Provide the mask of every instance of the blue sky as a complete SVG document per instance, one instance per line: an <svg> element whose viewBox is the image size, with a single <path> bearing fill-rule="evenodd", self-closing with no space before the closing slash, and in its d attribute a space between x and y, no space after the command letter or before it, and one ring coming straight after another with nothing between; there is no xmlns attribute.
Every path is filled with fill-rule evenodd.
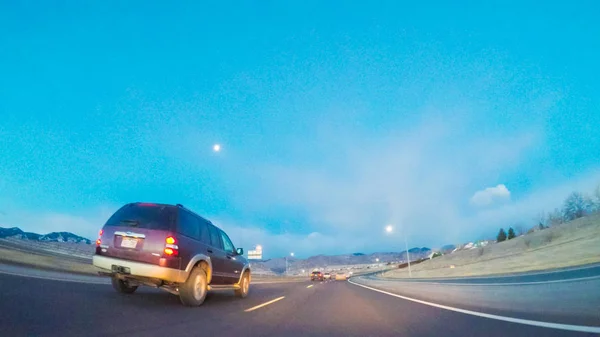
<svg viewBox="0 0 600 337"><path fill-rule="evenodd" d="M536 213L555 208L571 190L589 191L600 182L600 62L600 25L595 14L600 8L596 1L548 2L542 8L534 2L444 4L433 2L410 4L392 1L375 4L341 2L325 5L318 2L239 2L235 7L194 2L171 5L159 2L87 2L0 4L0 226L16 226L38 232L66 230L93 238L108 216L122 204L133 201L179 202L209 217L229 232L238 246L263 245L268 258L294 251L299 255L400 250L403 236L408 236L411 246L436 246L492 237L499 227L519 223L530 226ZM393 223L395 232L386 236L383 227ZM213 143L223 144L221 153L212 152Z"/></svg>

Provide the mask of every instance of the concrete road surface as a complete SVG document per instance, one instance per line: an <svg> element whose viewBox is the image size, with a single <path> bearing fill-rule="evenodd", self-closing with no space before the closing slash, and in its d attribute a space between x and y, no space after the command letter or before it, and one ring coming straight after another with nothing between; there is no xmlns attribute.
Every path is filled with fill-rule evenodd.
<svg viewBox="0 0 600 337"><path fill-rule="evenodd" d="M183 307L176 296L155 289L141 288L133 296L115 293L110 285L64 281L0 274L1 295L0 308L0 335L7 336L359 336L575 336L597 335L513 323L456 312L395 297L343 281L260 284L254 285L247 299L238 299L229 292L210 293L204 305L197 308Z"/></svg>

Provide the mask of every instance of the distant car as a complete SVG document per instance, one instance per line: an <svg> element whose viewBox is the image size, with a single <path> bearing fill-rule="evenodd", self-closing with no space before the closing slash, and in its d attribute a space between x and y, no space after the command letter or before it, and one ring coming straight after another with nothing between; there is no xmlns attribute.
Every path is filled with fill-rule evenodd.
<svg viewBox="0 0 600 337"><path fill-rule="evenodd" d="M339 281L341 280L345 280L349 277L346 274L342 273L338 273L337 275L336 273L335 280Z"/></svg>
<svg viewBox="0 0 600 337"><path fill-rule="evenodd" d="M157 287L179 296L182 303L188 306L198 306L203 303L208 290L217 289L232 289L238 297L244 298L248 295L251 278L249 263L243 255L243 248L236 249L226 233L207 220L179 204L175 205L143 203L129 203L118 210L108 220L100 231L92 264L101 270L99 274L111 277L114 289L120 293L131 294L141 285Z"/></svg>
<svg viewBox="0 0 600 337"><path fill-rule="evenodd" d="M318 271L315 271L311 273L311 281L322 281L324 280L324 276L322 272Z"/></svg>
<svg viewBox="0 0 600 337"><path fill-rule="evenodd" d="M336 274L335 273L331 273L330 279L333 280L337 279L336 278Z"/></svg>
<svg viewBox="0 0 600 337"><path fill-rule="evenodd" d="M330 273L325 273L324 276L324 280L330 280L331 278L331 277Z"/></svg>

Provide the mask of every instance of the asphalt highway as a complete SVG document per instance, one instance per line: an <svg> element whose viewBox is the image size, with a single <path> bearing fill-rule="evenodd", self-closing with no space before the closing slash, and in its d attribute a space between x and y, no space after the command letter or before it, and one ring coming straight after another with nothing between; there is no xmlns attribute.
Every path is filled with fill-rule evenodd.
<svg viewBox="0 0 600 337"><path fill-rule="evenodd" d="M183 307L176 296L150 288L141 288L133 295L116 294L110 285L55 280L0 274L1 297L0 304L0 335L5 336L362 336L593 336L597 334L578 332L520 324L453 311L400 298L342 281L257 284L252 286L250 295L245 299L237 299L230 291L210 293L203 306L196 308Z"/></svg>
<svg viewBox="0 0 600 337"><path fill-rule="evenodd" d="M468 278L426 279L392 279L371 275L355 278L355 282L399 295L407 296L411 298L483 313L521 319L570 325L600 326L600 265L591 265L582 267L539 272L524 273L505 276L495 276Z"/></svg>

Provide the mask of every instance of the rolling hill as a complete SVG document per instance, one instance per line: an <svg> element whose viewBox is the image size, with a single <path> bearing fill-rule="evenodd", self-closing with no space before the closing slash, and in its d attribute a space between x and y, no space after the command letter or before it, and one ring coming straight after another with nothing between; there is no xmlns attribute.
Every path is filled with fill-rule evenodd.
<svg viewBox="0 0 600 337"><path fill-rule="evenodd" d="M61 242L80 243L91 244L91 240L74 234L69 232L53 232L46 234L41 234L29 232L23 232L20 228L16 227L8 228L4 228L0 227L0 238L12 238L26 240L31 240L49 242Z"/></svg>

